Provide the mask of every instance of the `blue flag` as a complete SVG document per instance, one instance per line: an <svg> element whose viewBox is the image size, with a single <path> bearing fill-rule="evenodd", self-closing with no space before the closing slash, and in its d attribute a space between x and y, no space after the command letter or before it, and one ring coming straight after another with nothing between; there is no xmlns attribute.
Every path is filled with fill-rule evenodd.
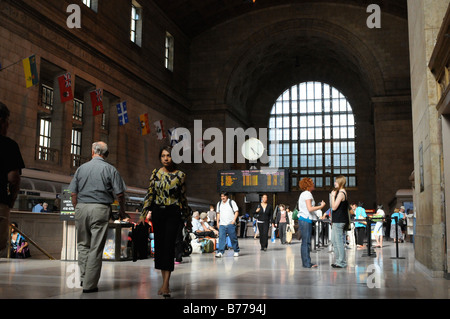
<svg viewBox="0 0 450 319"><path fill-rule="evenodd" d="M119 121L119 124L120 126L124 125L129 122L127 111L126 101L117 104L117 109Z"/></svg>

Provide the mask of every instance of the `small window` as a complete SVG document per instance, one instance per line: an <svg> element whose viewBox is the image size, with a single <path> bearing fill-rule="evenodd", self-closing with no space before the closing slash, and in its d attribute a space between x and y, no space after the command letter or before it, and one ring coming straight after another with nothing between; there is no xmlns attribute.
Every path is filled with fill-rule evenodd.
<svg viewBox="0 0 450 319"><path fill-rule="evenodd" d="M42 84L41 89L41 97L42 107L49 110L53 110L54 98L54 91L51 87L44 84Z"/></svg>
<svg viewBox="0 0 450 319"><path fill-rule="evenodd" d="M137 2L133 0L132 2L131 9L131 23L130 36L130 40L139 46L143 45L142 44L142 8Z"/></svg>
<svg viewBox="0 0 450 319"><path fill-rule="evenodd" d="M83 120L83 114L84 102L78 99L74 99L74 106L72 118L75 120L82 122Z"/></svg>
<svg viewBox="0 0 450 319"><path fill-rule="evenodd" d="M97 12L98 6L98 0L83 0L83 4L90 8L95 12Z"/></svg>
<svg viewBox="0 0 450 319"><path fill-rule="evenodd" d="M82 133L80 129L72 129L71 146L72 163L72 167L77 167L81 165L81 148L82 146L81 141Z"/></svg>
<svg viewBox="0 0 450 319"><path fill-rule="evenodd" d="M51 120L42 118L40 118L39 121L39 133L38 148L37 159L46 161L50 161L52 156L50 146L51 148Z"/></svg>
<svg viewBox="0 0 450 319"><path fill-rule="evenodd" d="M165 68L171 71L173 71L174 51L174 39L172 35L170 33L166 32L165 43Z"/></svg>

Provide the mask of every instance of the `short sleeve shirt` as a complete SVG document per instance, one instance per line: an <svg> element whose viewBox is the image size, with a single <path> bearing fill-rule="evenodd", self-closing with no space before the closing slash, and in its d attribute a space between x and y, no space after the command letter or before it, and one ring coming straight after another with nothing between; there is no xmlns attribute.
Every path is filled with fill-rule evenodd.
<svg viewBox="0 0 450 319"><path fill-rule="evenodd" d="M367 217L365 209L361 207L357 207L355 211L355 219L365 219ZM362 223L358 222L355 222L355 227L366 227L366 225Z"/></svg>
<svg viewBox="0 0 450 319"><path fill-rule="evenodd" d="M200 220L196 219L197 218L192 218L192 222L191 220L192 226L192 232L201 231L203 231L203 228L201 223Z"/></svg>
<svg viewBox="0 0 450 319"><path fill-rule="evenodd" d="M237 211L238 211L238 207L235 201L230 199L228 199L225 203L221 201L217 204L217 208L216 210L220 215L219 225L227 225L231 224L234 218L236 210ZM230 202L231 200L231 204L230 206Z"/></svg>
<svg viewBox="0 0 450 319"><path fill-rule="evenodd" d="M8 198L7 190L8 180L8 174L12 171L19 170L19 174L25 166L18 144L13 140L8 137L0 135L0 147L1 151L0 160L0 203L9 205Z"/></svg>
<svg viewBox="0 0 450 319"><path fill-rule="evenodd" d="M303 191L300 196L298 202L299 213L303 218L312 220L316 217L311 213L310 213L306 205L306 200L311 200L311 206L315 206L315 202L312 193L308 191Z"/></svg>
<svg viewBox="0 0 450 319"><path fill-rule="evenodd" d="M102 157L94 157L88 162L80 166L77 170L69 186L70 191L77 194L77 201L80 203L91 203L110 204L114 202L115 195L125 192L126 188L124 181L115 167L108 163Z"/></svg>

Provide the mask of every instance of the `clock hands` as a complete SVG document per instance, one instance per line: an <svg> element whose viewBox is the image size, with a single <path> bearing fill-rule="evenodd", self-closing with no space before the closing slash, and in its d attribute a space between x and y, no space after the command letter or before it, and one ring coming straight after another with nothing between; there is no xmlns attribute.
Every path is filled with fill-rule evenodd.
<svg viewBox="0 0 450 319"><path fill-rule="evenodd" d="M256 154L258 157L259 155L259 153L254 150L252 146L251 149L255 155Z"/></svg>

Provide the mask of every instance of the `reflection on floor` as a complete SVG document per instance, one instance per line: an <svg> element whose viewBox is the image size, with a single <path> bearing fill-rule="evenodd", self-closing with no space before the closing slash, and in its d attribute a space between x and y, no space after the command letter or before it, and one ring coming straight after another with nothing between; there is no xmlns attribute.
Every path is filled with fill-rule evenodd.
<svg viewBox="0 0 450 319"><path fill-rule="evenodd" d="M306 269L301 267L300 241L295 240L289 245L281 245L278 239L274 244L270 243L268 251L261 251L258 240L248 238L239 240L241 252L239 257L233 257L233 250L226 251L224 257L220 259L215 258L214 254L194 254L184 258L183 263L176 266L171 279L172 299L289 299L293 298L342 299L381 299L448 298L450 281L442 278L431 278L415 260L412 243L399 243L399 255L402 259L393 258L396 254L395 244L387 241L384 248L375 250L375 254L367 257L367 249L346 249L349 267L345 269L333 269L330 264L334 262L333 254L327 246L311 253L312 261L320 266L316 269ZM160 272L154 269L152 259L136 261L104 262L98 293L83 294L76 278L76 262L41 260L16 260L0 259L0 298L58 299L162 299L156 294L161 283Z"/></svg>

